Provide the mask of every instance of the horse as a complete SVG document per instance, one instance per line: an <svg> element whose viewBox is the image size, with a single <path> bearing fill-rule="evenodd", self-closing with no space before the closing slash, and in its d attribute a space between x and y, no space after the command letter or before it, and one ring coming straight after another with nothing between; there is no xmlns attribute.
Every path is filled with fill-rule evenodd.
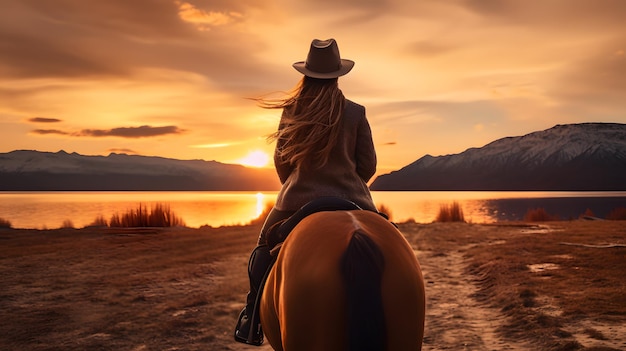
<svg viewBox="0 0 626 351"><path fill-rule="evenodd" d="M414 252L402 233L390 222L375 212L363 210L348 211L325 211L311 214L298 223L283 243L275 263L268 275L260 304L260 318L264 333L271 346L277 351L338 350L364 351L371 350L421 350L424 329L425 309L425 293L423 276Z"/></svg>

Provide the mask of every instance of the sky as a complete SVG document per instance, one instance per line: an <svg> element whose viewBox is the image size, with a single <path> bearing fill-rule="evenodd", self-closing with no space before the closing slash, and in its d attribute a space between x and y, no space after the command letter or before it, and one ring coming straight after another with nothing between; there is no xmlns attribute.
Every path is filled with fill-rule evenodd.
<svg viewBox="0 0 626 351"><path fill-rule="evenodd" d="M56 152L60 150L87 155L107 155L112 152L182 159L197 159L270 166L273 146L265 138L276 129L281 111L261 109L250 99L291 90L302 76L290 66L305 59L312 39L337 39L342 57L356 61L354 69L338 81L345 97L365 106L378 155L378 175L399 169L427 154L435 156L458 153L504 137L521 135L563 124L589 122L626 122L626 0L451 0L447 1L317 0L118 0L96 1L72 0L0 0L0 153L23 149Z"/></svg>

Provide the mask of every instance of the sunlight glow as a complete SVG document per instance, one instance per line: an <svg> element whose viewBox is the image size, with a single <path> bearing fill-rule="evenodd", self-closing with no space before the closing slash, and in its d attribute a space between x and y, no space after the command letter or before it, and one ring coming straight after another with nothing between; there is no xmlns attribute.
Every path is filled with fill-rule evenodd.
<svg viewBox="0 0 626 351"><path fill-rule="evenodd" d="M257 219L263 212L264 208L264 194L259 192L260 193L256 193L256 215Z"/></svg>
<svg viewBox="0 0 626 351"><path fill-rule="evenodd" d="M220 148L227 147L231 145L231 143L217 143L213 144L206 144L190 145L191 148Z"/></svg>
<svg viewBox="0 0 626 351"><path fill-rule="evenodd" d="M264 167L268 165L270 160L269 156L266 152L259 150L253 150L248 155L243 158L236 161L236 162L246 166L257 167Z"/></svg>

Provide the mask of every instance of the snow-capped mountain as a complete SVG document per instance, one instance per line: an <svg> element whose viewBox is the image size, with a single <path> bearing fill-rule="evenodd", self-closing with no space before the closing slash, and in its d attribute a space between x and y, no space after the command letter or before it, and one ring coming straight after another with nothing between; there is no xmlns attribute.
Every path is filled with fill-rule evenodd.
<svg viewBox="0 0 626 351"><path fill-rule="evenodd" d="M239 165L225 164L214 161L194 160L180 160L164 158L111 153L107 156L86 156L75 153L69 154L63 151L54 153L22 150L6 153L0 153L0 190L162 190L278 190L280 185L274 170L247 168Z"/></svg>
<svg viewBox="0 0 626 351"><path fill-rule="evenodd" d="M558 125L549 129L517 137L509 137L497 140L480 148L471 148L459 154L434 157L427 155L399 170L378 177L371 185L371 190L576 190L580 191L595 190L626 190L626 124L604 123L584 123L580 124Z"/></svg>

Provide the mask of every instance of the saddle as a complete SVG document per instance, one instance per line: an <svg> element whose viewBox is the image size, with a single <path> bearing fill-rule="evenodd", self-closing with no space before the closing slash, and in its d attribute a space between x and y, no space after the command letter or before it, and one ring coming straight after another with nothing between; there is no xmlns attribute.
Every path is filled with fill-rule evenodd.
<svg viewBox="0 0 626 351"><path fill-rule="evenodd" d="M306 217L317 212L328 211L341 211L362 210L362 208L353 202L339 197L328 196L315 199L306 204L288 218L278 222L269 228L266 238L266 243L273 257L277 256L281 246L291 231ZM388 215L382 212L373 211L387 220L389 220ZM392 224L397 228L396 223L390 222Z"/></svg>
<svg viewBox="0 0 626 351"><path fill-rule="evenodd" d="M291 231L306 217L317 212L328 211L339 211L362 210L358 205L351 201L342 198L334 197L321 197L311 201L302 207L290 217L273 225L268 231L266 238L267 244L272 256L277 256L281 246Z"/></svg>

